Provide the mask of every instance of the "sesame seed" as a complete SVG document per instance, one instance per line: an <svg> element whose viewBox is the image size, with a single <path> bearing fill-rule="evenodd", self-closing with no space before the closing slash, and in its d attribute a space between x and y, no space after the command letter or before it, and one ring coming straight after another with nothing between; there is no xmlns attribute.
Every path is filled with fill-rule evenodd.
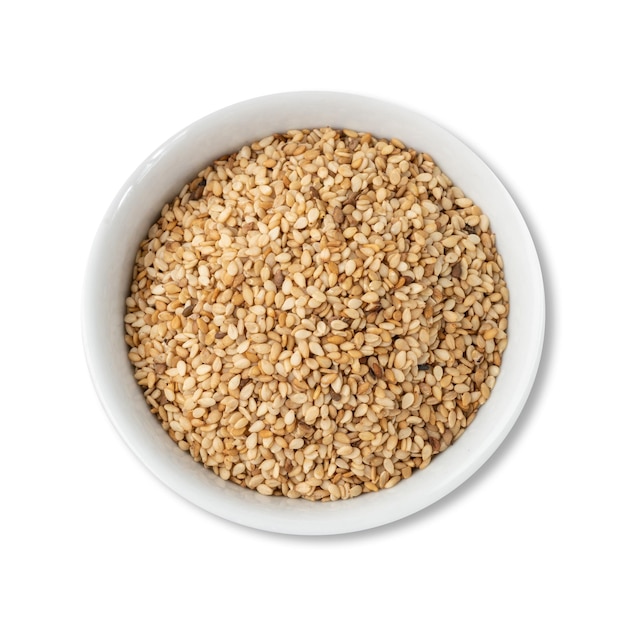
<svg viewBox="0 0 626 626"><path fill-rule="evenodd" d="M379 138L351 129L316 128L269 135L211 163L166 206L138 248L123 319L128 356L148 406L175 444L220 477L264 495L332 502L390 488L426 468L465 431L494 389L507 341L509 294L488 216L445 175L429 155L407 148L401 140Z"/></svg>

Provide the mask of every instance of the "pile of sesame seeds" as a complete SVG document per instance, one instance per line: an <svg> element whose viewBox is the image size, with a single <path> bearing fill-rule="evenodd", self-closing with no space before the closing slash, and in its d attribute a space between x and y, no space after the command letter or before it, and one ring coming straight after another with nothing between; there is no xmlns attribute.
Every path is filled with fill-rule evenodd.
<svg viewBox="0 0 626 626"><path fill-rule="evenodd" d="M406 147L401 141L380 139L362 132L321 128L270 135L212 163L166 205L137 251L124 322L130 360L149 407L175 443L218 476L264 494L324 501L345 499L391 487L426 467L464 432L494 388L507 342L508 290L488 218L439 168L430 156Z"/></svg>

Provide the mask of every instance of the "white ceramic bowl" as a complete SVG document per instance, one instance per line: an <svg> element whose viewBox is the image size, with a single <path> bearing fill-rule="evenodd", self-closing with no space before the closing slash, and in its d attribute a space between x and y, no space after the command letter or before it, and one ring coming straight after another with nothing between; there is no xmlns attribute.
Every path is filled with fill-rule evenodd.
<svg viewBox="0 0 626 626"><path fill-rule="evenodd" d="M296 92L262 97L229 106L188 126L157 149L132 174L113 201L97 233L86 270L83 305L83 338L88 366L101 404L126 443L155 475L177 493L210 513L247 526L289 534L330 534L351 532L379 526L415 513L442 498L468 479L494 452L514 425L530 392L540 360L544 329L544 296L540 265L531 237L516 204L499 180L479 157L447 131L413 111L370 98L330 92ZM231 153L243 145L276 131L327 126L367 131L379 137L398 137L410 147L430 153L451 179L489 215L505 268L505 275L510 291L509 341L495 389L472 424L453 446L437 457L430 466L388 490L362 495L351 500L324 503L265 496L222 480L174 445L147 407L127 357L123 323L125 304L136 249L162 208L197 172L221 155Z"/></svg>

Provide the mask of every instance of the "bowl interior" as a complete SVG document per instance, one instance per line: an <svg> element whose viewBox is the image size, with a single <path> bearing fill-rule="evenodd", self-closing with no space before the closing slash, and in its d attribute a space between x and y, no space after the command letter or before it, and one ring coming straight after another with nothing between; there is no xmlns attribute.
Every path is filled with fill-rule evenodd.
<svg viewBox="0 0 626 626"><path fill-rule="evenodd" d="M349 532L382 525L420 510L443 497L472 475L493 453L512 428L530 392L540 359L544 327L544 293L539 262L530 234L511 196L487 165L463 143L441 127L413 111L389 103L353 95L323 92L302 92L268 96L236 104L205 117L178 133L149 156L127 180L107 211L94 242L85 277L83 305L83 338L88 366L101 403L125 442L158 478L183 497L214 514L242 524L266 530L298 534L324 534ZM148 409L129 363L122 322L136 249L163 206L192 178L217 157L233 152L245 144L277 131L328 126L371 132L375 136L401 139L407 146L430 153L446 174L489 215L503 261L510 294L509 341L494 391L466 432L428 467L388 490L343 501L321 503L264 496L220 479L173 444Z"/></svg>

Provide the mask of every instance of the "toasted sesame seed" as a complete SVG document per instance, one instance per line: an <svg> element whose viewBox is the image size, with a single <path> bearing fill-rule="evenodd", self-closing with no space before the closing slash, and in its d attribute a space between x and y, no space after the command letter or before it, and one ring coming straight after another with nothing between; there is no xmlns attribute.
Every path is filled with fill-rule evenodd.
<svg viewBox="0 0 626 626"><path fill-rule="evenodd" d="M430 156L407 148L399 139L379 139L358 131L321 128L269 135L211 163L165 207L138 249L123 321L129 357L149 408L176 444L224 480L232 480L263 495L333 501L390 488L428 465L461 435L493 392L507 341L508 291L488 216L438 168Z"/></svg>
<svg viewBox="0 0 626 626"><path fill-rule="evenodd" d="M414 394L409 392L403 395L401 403L402 409L406 409L410 407L415 403L415 399Z"/></svg>

